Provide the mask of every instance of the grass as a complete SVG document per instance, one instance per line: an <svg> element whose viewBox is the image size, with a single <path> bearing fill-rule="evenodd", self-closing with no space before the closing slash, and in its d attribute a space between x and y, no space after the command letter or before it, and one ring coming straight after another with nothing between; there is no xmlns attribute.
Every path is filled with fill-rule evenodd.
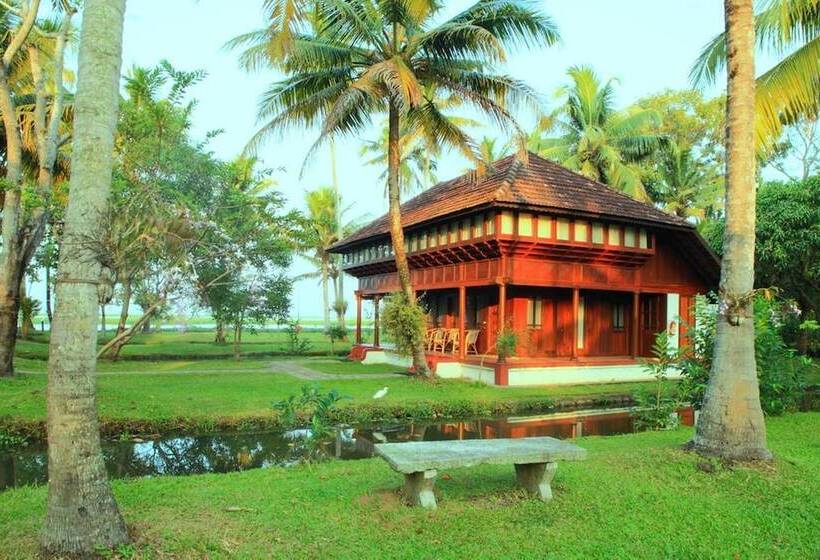
<svg viewBox="0 0 820 560"><path fill-rule="evenodd" d="M164 362L156 372L147 368L134 373L134 363L122 362L111 366L131 368L128 372L113 370L98 375L98 409L104 434L115 435L120 431L165 431L182 428L203 429L255 427L277 423L272 403L298 393L302 386L311 382L270 371L270 361L205 361L199 362ZM361 421L398 416L428 417L516 412L530 406L543 408L555 399L631 393L641 385L636 383L547 387L526 387L502 388L458 380L443 380L433 383L399 375L389 378L321 381L317 384L324 390L336 389L350 399L341 402L340 420ZM40 436L45 415L45 394L46 376L41 372L24 374L8 379L0 379L0 423L6 431L27 433L35 437ZM383 399L374 402L371 395L387 385L389 394ZM205 370L210 366L223 366L228 369ZM359 370L365 366L349 364ZM174 371L162 370L172 366Z"/></svg>
<svg viewBox="0 0 820 560"><path fill-rule="evenodd" d="M304 360L300 362L304 366L323 373L332 374L384 374L393 373L398 374L406 372L406 368L389 364L364 364L360 362L352 362L340 357L317 357Z"/></svg>
<svg viewBox="0 0 820 560"><path fill-rule="evenodd" d="M565 559L624 558L820 558L820 413L803 413L768 420L769 443L777 459L772 467L746 468L719 467L711 474L697 469L699 458L679 450L692 432L684 430L578 440L590 452L587 462L561 463L554 484L555 500L547 505L524 497L512 487L512 466L492 466L447 470L438 479L439 509L435 512L406 508L395 494L401 478L378 459L217 475L116 481L113 488L126 520L138 538L135 546L125 550L131 558L402 558L411 559L558 558ZM28 487L0 493L0 558L35 559L38 531L44 514L46 488ZM246 508L239 512L226 512L229 507Z"/></svg>
<svg viewBox="0 0 820 560"><path fill-rule="evenodd" d="M126 360L165 359L182 359L195 357L228 358L234 355L231 340L226 344L215 344L213 331L192 331L181 333L168 331L136 335L122 350L121 359ZM288 354L291 350L287 333L275 331L244 332L241 347L241 354L246 357ZM48 354L49 333L36 333L28 340L18 340L16 352L21 358L46 360ZM309 352L313 354L327 354L330 350L330 341L323 333L305 330L300 337L310 343ZM350 340L334 343L335 353L341 354L349 351L351 344ZM99 345L110 339L110 332L108 337L99 336Z"/></svg>

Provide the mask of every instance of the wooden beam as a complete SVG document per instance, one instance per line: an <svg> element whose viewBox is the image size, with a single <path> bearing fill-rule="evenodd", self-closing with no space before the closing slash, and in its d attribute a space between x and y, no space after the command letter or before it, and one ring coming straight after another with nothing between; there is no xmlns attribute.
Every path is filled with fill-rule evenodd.
<svg viewBox="0 0 820 560"><path fill-rule="evenodd" d="M380 344L380 302L381 296L377 295L373 297L374 305L374 327L373 344L375 348L379 348Z"/></svg>
<svg viewBox="0 0 820 560"><path fill-rule="evenodd" d="M640 317L639 310L639 303L640 293L636 290L633 294L632 316L631 327L631 354L633 358L637 357L639 350L639 332L640 334L639 321Z"/></svg>
<svg viewBox="0 0 820 560"><path fill-rule="evenodd" d="M577 360L578 356L578 344L579 340L578 335L580 292L579 288L575 287L572 293L572 330L573 328L572 337L573 342L572 345L572 351L571 353L572 359Z"/></svg>
<svg viewBox="0 0 820 560"><path fill-rule="evenodd" d="M358 290L355 294L356 302L356 317L355 340L355 344L362 344L362 323L361 319L362 311L362 294Z"/></svg>
<svg viewBox="0 0 820 560"><path fill-rule="evenodd" d="M503 331L506 326L506 283L499 283L498 320L498 332Z"/></svg>
<svg viewBox="0 0 820 560"><path fill-rule="evenodd" d="M464 360L465 354L465 332L466 310L466 287L462 285L459 288L458 297L459 295L459 358Z"/></svg>

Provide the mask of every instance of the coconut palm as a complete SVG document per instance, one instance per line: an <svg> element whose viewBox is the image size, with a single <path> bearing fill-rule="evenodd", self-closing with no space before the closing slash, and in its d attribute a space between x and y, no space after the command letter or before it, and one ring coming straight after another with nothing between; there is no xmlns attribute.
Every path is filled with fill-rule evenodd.
<svg viewBox="0 0 820 560"><path fill-rule="evenodd" d="M820 0L767 0L754 20L757 50L782 57L777 63L756 78L755 131L758 148L763 150L772 146L780 136L784 124L794 124L803 118L816 116L820 110ZM693 82L701 85L713 83L718 72L726 68L727 60L726 34L722 33L705 46L691 72Z"/></svg>
<svg viewBox="0 0 820 560"><path fill-rule="evenodd" d="M329 293L329 283L332 279L334 286L334 293L338 297L337 284L340 271L336 258L329 252L330 248L339 238L339 230L337 222L341 213L338 208L339 201L335 191L332 187L321 187L305 193L305 201L307 209L307 219L301 251L314 265L317 271L303 275L302 278L318 278L322 287L323 307L323 319L325 331L330 328L330 313L331 305ZM341 232L348 231L351 228L343 228Z"/></svg>
<svg viewBox="0 0 820 560"><path fill-rule="evenodd" d="M660 116L656 111L635 108L625 111L615 111L613 79L603 83L593 70L586 66L576 66L567 71L572 83L559 90L559 95L565 98L563 105L546 121L547 125L537 139L530 139L530 145L543 156L553 160L590 178L600 181L637 199L648 200L640 169L636 163L649 156L663 145L664 138L650 131L660 123Z"/></svg>
<svg viewBox="0 0 820 560"><path fill-rule="evenodd" d="M766 431L760 400L755 355L755 329L753 316L755 233L755 174L756 170L754 113L755 107L754 40L753 0L727 0L725 5L728 79L727 88L727 126L726 151L727 171L726 222L720 284L720 303L711 373L692 445L698 452L731 460L765 459L772 457L766 446Z"/></svg>
<svg viewBox="0 0 820 560"><path fill-rule="evenodd" d="M671 141L660 153L655 168L657 176L654 181L646 181L653 201L662 205L666 211L683 218L694 218L699 219L716 214L718 202L722 193L721 183L718 177L710 176L694 155L691 148L683 148Z"/></svg>
<svg viewBox="0 0 820 560"><path fill-rule="evenodd" d="M424 190L436 182L437 158L440 154L440 150L427 151L421 144L419 134L400 134L400 183L402 190L402 196ZM387 165L389 149L389 131L386 125L381 132L378 140L370 141L365 141L360 150L360 154L365 160L365 165L382 167L384 171L379 175L379 179L385 180L385 194L387 194L387 185L386 181L388 174Z"/></svg>
<svg viewBox="0 0 820 560"><path fill-rule="evenodd" d="M322 126L314 149L330 137L360 133L376 114L388 114L388 187L390 230L400 287L410 302L415 302L405 248L400 209L401 177L401 132L418 130L435 145L452 147L471 159L477 159L473 140L460 128L447 119L431 91L460 97L462 102L491 117L496 124L513 133L522 133L510 112L522 106L537 106L537 95L521 81L495 72L496 65L506 60L508 47L550 45L559 38L555 27L548 17L517 0L480 0L452 18L437 24L443 8L440 4L423 0L319 0L288 12L286 7L299 5L297 0L270 0L272 25L264 30L234 39L231 47L246 47L241 59L246 68L266 62L285 73L285 78L273 84L260 101L259 116L265 123L248 145L253 150L260 142L287 127ZM428 372L421 341L414 351L414 366L419 374ZM288 15L301 10L301 18ZM290 46L277 50L283 41Z"/></svg>
<svg viewBox="0 0 820 560"><path fill-rule="evenodd" d="M117 121L125 0L85 0L82 19L82 34L78 59L79 70L75 109L70 197L64 223L63 248L60 254L58 277L64 280L57 283L57 307L49 347L47 405L48 455L48 502L41 542L47 557L91 557L104 548L112 548L127 542L129 537L109 484L101 450L96 405L95 355L98 292L103 289L101 263L86 239L101 237L112 177L114 138Z"/></svg>

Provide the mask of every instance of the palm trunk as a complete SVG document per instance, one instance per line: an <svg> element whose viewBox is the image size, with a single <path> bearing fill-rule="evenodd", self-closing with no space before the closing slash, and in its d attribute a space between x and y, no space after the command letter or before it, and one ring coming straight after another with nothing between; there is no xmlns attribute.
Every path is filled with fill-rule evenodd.
<svg viewBox="0 0 820 560"><path fill-rule="evenodd" d="M46 259L45 268L45 287L46 291L45 296L45 303L46 313L48 320L49 325L49 329L51 329L53 318L52 312L51 281L51 265L48 258Z"/></svg>
<svg viewBox="0 0 820 560"><path fill-rule="evenodd" d="M402 291L410 302L415 303L415 292L412 287L410 273L401 221L399 168L400 164L399 141L400 121L399 111L392 99L389 106L388 157L388 190L390 227L391 239L394 250L397 273ZM416 375L429 376L423 341L421 339L413 351L413 367Z"/></svg>
<svg viewBox="0 0 820 560"><path fill-rule="evenodd" d="M323 316L324 330L327 331L330 327L330 307L329 296L328 273L328 254L324 253L321 258L321 279L323 303Z"/></svg>
<svg viewBox="0 0 820 560"><path fill-rule="evenodd" d="M74 133L69 204L66 212L63 249L58 267L57 304L49 351L47 399L48 469L49 478L47 510L41 542L44 553L56 556L89 556L99 553L99 547L110 548L128 542L129 537L109 484L101 451L96 404L95 350L96 346L97 287L101 274L97 257L83 240L88 238L101 239L111 186L114 135L117 122L125 0L86 0L84 6L74 124Z"/></svg>
<svg viewBox="0 0 820 560"><path fill-rule="evenodd" d="M22 212L21 201L22 161L22 139L9 77L12 62L27 38L34 24L39 7L39 0L33 0L28 6L19 26L15 31L11 33L0 61L0 110L6 135L6 181L2 215L2 252L0 252L0 376L8 376L13 374L13 356L16 343L17 323L19 308L19 288L24 270L22 263Z"/></svg>
<svg viewBox="0 0 820 560"><path fill-rule="evenodd" d="M339 241L343 238L342 209L342 203L338 180L336 164L336 158L335 141L331 140L330 146L331 160L332 184L335 196L336 210L336 236ZM340 327L345 328L345 309L342 304L344 301L344 273L341 267L341 261L340 256L336 255L338 265L337 267L338 273L334 291L336 303L337 321Z"/></svg>
<svg viewBox="0 0 820 560"><path fill-rule="evenodd" d="M754 282L755 208L755 147L754 143L755 97L753 0L725 0L727 51L727 141L726 222L720 288L720 313L718 318L712 369L692 447L700 453L735 460L769 459L771 455L767 449L764 419L760 403L755 357L752 291Z"/></svg>

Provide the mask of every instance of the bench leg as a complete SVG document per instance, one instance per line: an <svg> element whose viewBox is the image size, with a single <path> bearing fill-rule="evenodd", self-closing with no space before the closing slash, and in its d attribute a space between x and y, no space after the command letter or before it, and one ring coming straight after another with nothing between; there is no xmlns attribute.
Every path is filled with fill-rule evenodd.
<svg viewBox="0 0 820 560"><path fill-rule="evenodd" d="M405 484L404 489L405 499L410 506L419 506L429 509L436 509L437 505L433 490L434 486L435 478L437 474L436 470L430 470L426 471L405 474Z"/></svg>
<svg viewBox="0 0 820 560"><path fill-rule="evenodd" d="M557 467L557 463L550 463L515 464L517 483L523 488L544 502L552 500L552 493L550 484L555 475Z"/></svg>

